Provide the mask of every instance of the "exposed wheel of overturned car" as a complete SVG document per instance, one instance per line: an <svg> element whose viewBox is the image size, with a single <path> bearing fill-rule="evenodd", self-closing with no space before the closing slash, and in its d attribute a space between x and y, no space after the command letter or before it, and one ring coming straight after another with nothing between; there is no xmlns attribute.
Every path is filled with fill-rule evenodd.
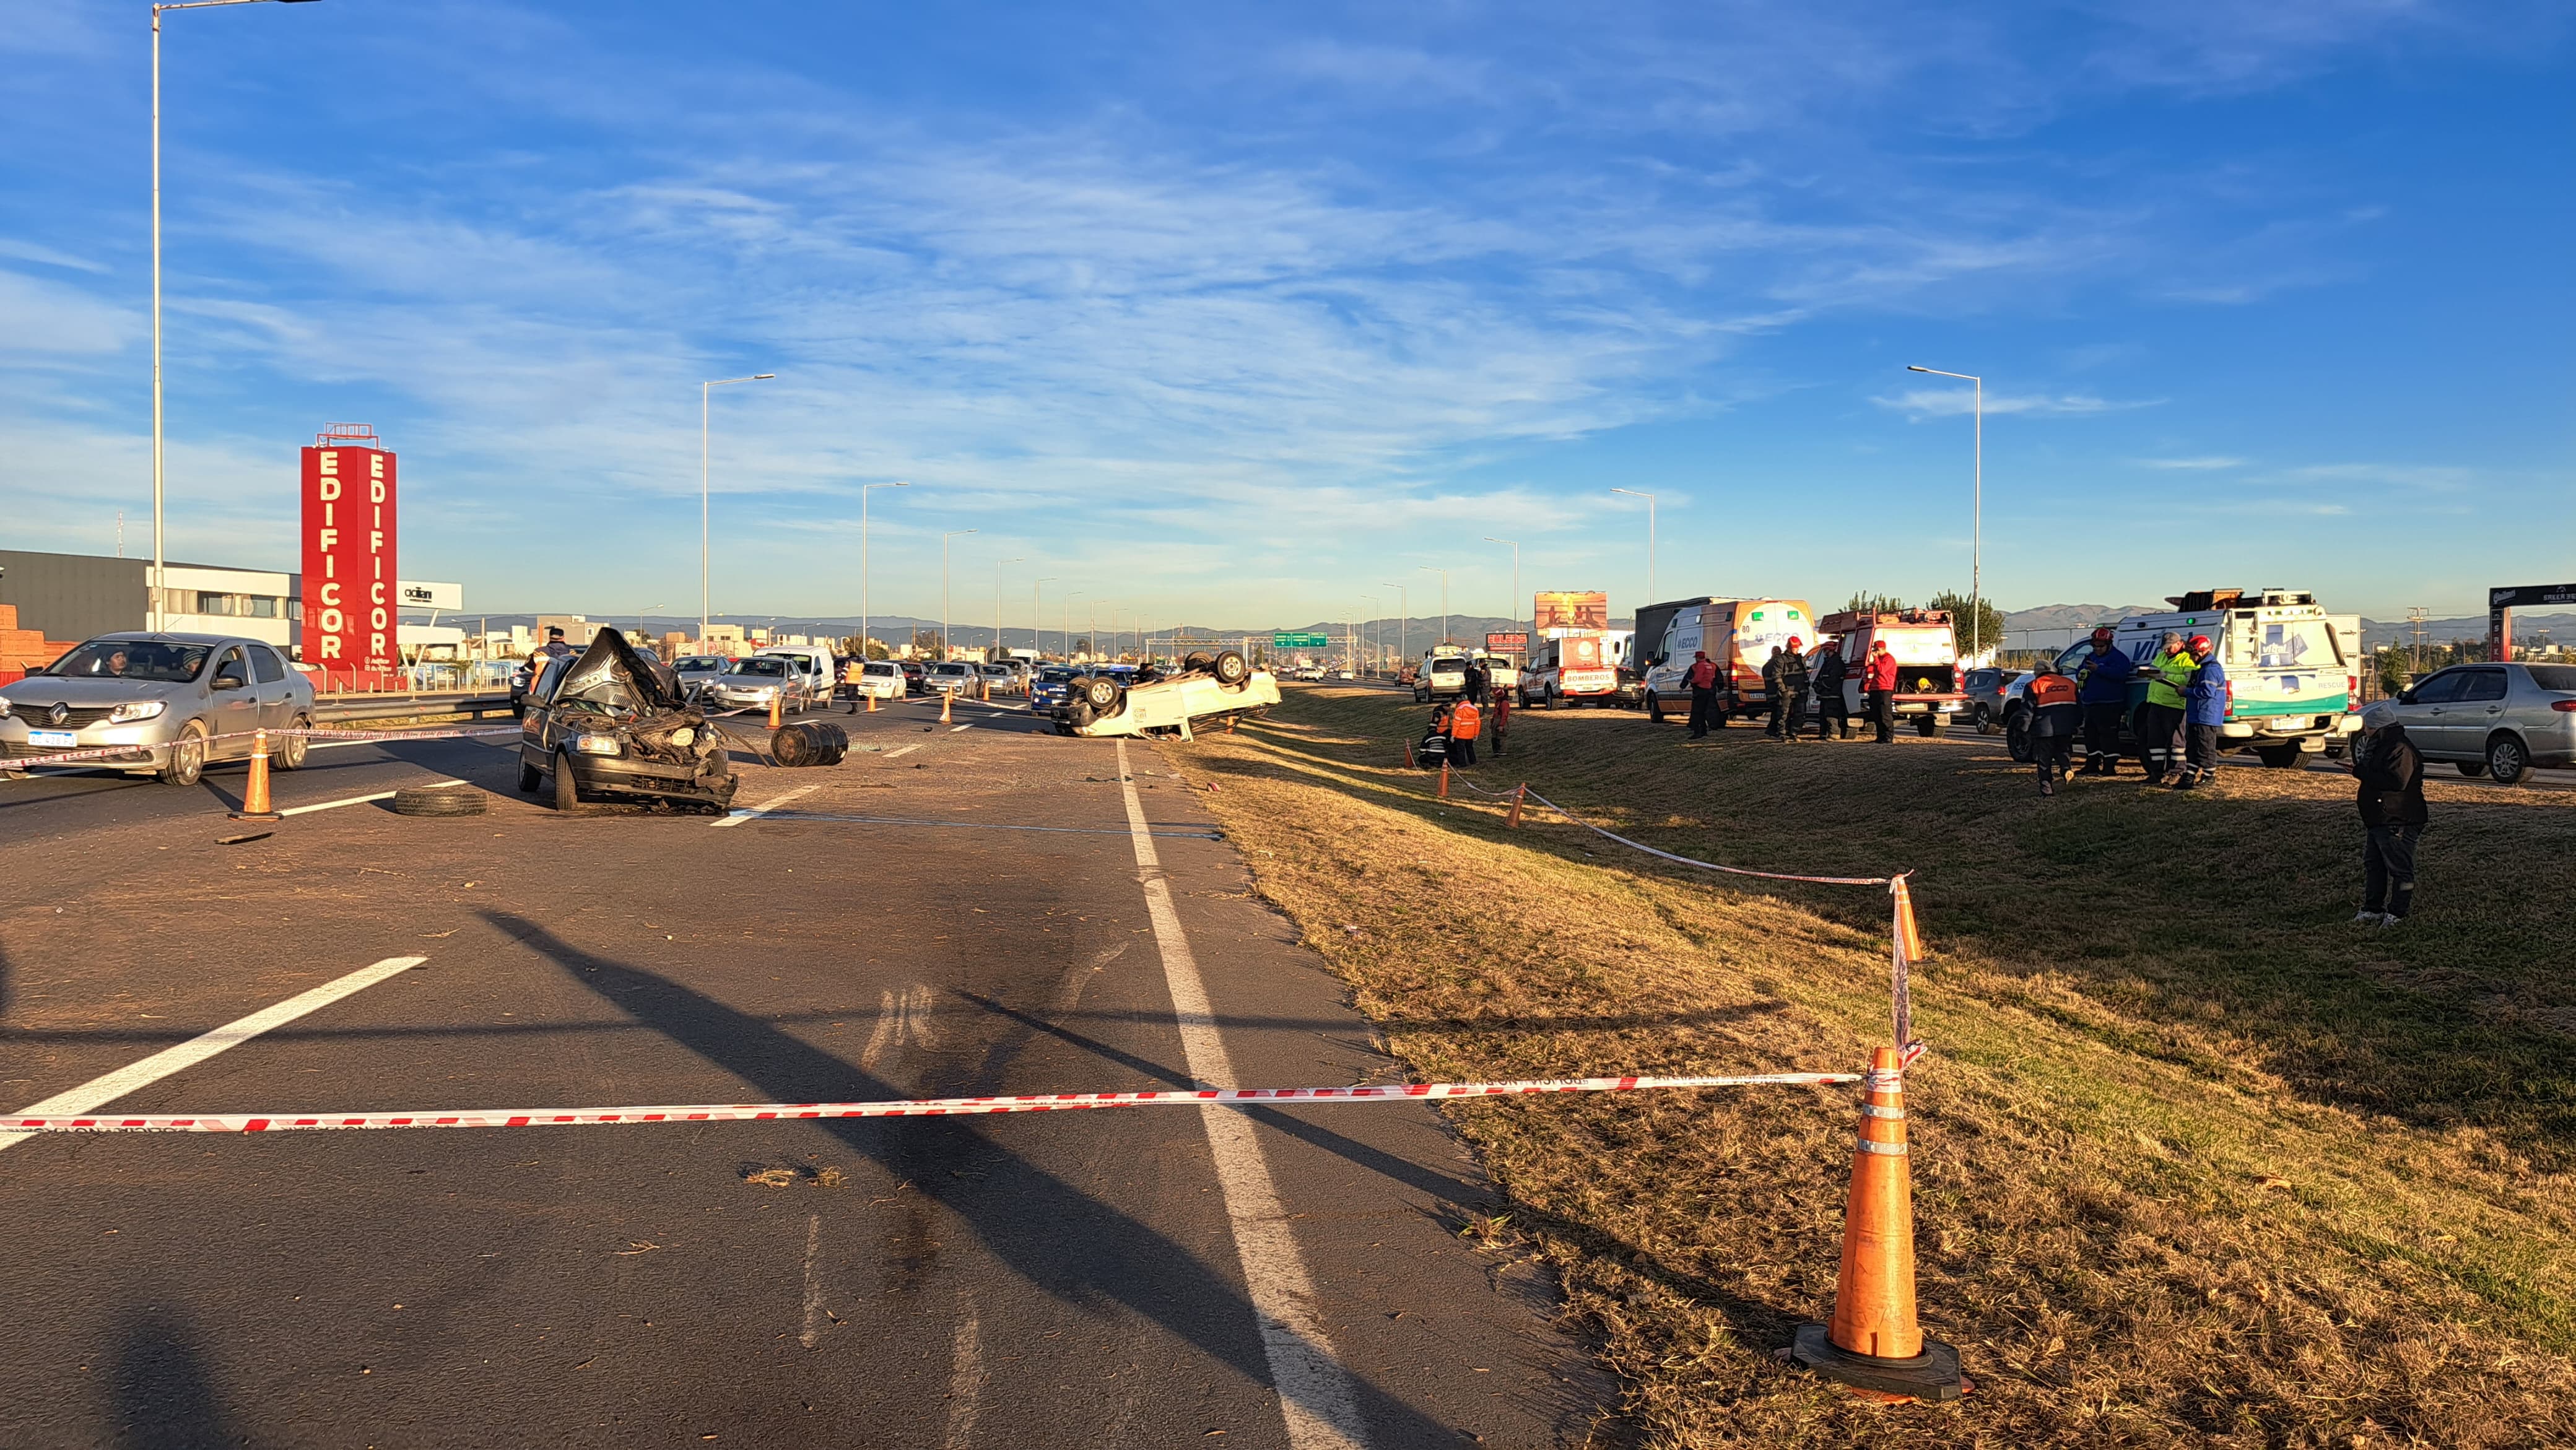
<svg viewBox="0 0 2576 1450"><path fill-rule="evenodd" d="M1217 653L1207 667L1220 683L1230 687L1238 685L1248 678L1252 669L1239 651L1228 649Z"/></svg>
<svg viewBox="0 0 2576 1450"><path fill-rule="evenodd" d="M1123 690L1117 680L1110 676L1094 675L1088 677L1082 682L1079 692L1082 702L1088 706L1096 716L1114 713L1123 696Z"/></svg>
<svg viewBox="0 0 2576 1450"><path fill-rule="evenodd" d="M1183 658L1183 669L1194 671L1206 671L1212 668L1212 657L1207 651L1192 651Z"/></svg>

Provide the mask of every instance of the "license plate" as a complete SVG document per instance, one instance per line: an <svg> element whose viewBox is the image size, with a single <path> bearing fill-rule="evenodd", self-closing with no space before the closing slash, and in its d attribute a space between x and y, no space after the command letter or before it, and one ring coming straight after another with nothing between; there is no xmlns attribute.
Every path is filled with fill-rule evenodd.
<svg viewBox="0 0 2576 1450"><path fill-rule="evenodd" d="M63 748L75 747L78 743L76 732L40 730L29 730L29 744L37 746Z"/></svg>

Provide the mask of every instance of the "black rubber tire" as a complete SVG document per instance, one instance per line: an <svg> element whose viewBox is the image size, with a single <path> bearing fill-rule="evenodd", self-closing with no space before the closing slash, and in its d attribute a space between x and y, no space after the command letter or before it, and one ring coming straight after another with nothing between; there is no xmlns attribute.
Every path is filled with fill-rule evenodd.
<svg viewBox="0 0 2576 1450"><path fill-rule="evenodd" d="M1661 724L1665 722L1666 717L1660 703L1660 697L1656 692L1649 690L1644 693L1644 704L1648 720L1652 723Z"/></svg>
<svg viewBox="0 0 2576 1450"><path fill-rule="evenodd" d="M390 805L395 814L407 816L478 816L485 813L487 802L483 793L468 786L400 788L394 794Z"/></svg>
<svg viewBox="0 0 2576 1450"><path fill-rule="evenodd" d="M1249 678L1252 672L1251 666L1237 650L1224 650L1217 653L1208 667L1219 683L1230 687L1239 685Z"/></svg>
<svg viewBox="0 0 2576 1450"><path fill-rule="evenodd" d="M2259 747L2254 752L2266 768L2290 769L2299 767L2302 751L2294 743Z"/></svg>
<svg viewBox="0 0 2576 1450"><path fill-rule="evenodd" d="M524 795L534 796L542 789L544 781L544 773L538 768L522 761L518 789Z"/></svg>
<svg viewBox="0 0 2576 1450"><path fill-rule="evenodd" d="M552 784L553 804L557 811L569 814L577 811L581 804L577 785L571 766L571 759L568 752L559 750L554 755L551 773L553 778Z"/></svg>
<svg viewBox="0 0 2576 1450"><path fill-rule="evenodd" d="M2486 774L2488 767L2484 761L2464 761L2455 763L2455 768L2461 776L2471 778L2480 778Z"/></svg>
<svg viewBox="0 0 2576 1450"><path fill-rule="evenodd" d="M1918 735L1927 738L1937 737L1941 728L1942 720L1936 712L1917 717L1915 725Z"/></svg>
<svg viewBox="0 0 2576 1450"><path fill-rule="evenodd" d="M271 765L275 770L288 771L301 769L305 765L309 746L307 738L299 732L313 728L309 717L299 715L290 723L289 732L276 741L271 752Z"/></svg>
<svg viewBox="0 0 2576 1450"><path fill-rule="evenodd" d="M201 780L210 750L207 731L201 722L191 721L184 725L172 747L168 763L156 773L162 783L183 786L192 786Z"/></svg>
<svg viewBox="0 0 2576 1450"><path fill-rule="evenodd" d="M1086 678L1081 686L1081 694L1096 716L1107 716L1115 713L1123 698L1123 689L1115 678L1103 675L1095 675Z"/></svg>
<svg viewBox="0 0 2576 1450"><path fill-rule="evenodd" d="M1094 722L1098 716L1091 708L1087 699L1077 693L1068 706L1060 726L1061 733L1072 734Z"/></svg>
<svg viewBox="0 0 2576 1450"><path fill-rule="evenodd" d="M2001 727L1992 717L1984 705L1981 703L1974 708L1974 723L1977 733L1982 736L1991 736L1999 732Z"/></svg>
<svg viewBox="0 0 2576 1450"><path fill-rule="evenodd" d="M2531 768L2529 750L2519 738L2508 734L2499 734L2488 742L2486 761L2488 777L2500 785L2511 786L2521 781Z"/></svg>
<svg viewBox="0 0 2576 1450"><path fill-rule="evenodd" d="M1207 651L1192 651L1185 656L1182 662L1182 669L1189 671L1208 671L1212 669L1213 658Z"/></svg>
<svg viewBox="0 0 2576 1450"><path fill-rule="evenodd" d="M2005 736L2008 753L2016 763L2031 764L2034 757L2034 748L2031 735L2029 714L2026 710L2008 714L2005 724Z"/></svg>

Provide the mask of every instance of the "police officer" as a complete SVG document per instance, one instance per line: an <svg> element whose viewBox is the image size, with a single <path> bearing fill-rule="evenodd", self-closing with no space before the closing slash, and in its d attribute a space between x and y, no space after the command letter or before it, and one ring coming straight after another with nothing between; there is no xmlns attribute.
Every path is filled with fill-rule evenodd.
<svg viewBox="0 0 2576 1450"><path fill-rule="evenodd" d="M2227 679L2209 636L2194 635L2187 648L2195 665L2185 690L2187 751L2175 789L2193 789L2214 779L2221 728L2227 716Z"/></svg>
<svg viewBox="0 0 2576 1450"><path fill-rule="evenodd" d="M2129 678L2135 673L2136 664L2114 645L2114 631L2106 626L2093 630L2091 651L2078 665L2074 674L2082 716L2087 755L2084 775L2116 776L2121 718L2125 711Z"/></svg>
<svg viewBox="0 0 2576 1450"><path fill-rule="evenodd" d="M2149 685L2140 718L2142 760L2149 785L2160 785L2181 765L2177 744L2186 710L2183 692L2195 667L2179 631L2166 631L2157 652L2148 665Z"/></svg>
<svg viewBox="0 0 2576 1450"><path fill-rule="evenodd" d="M1814 685L1818 706L1816 722L1819 741L1838 737L1845 740L1853 737L1844 690L1849 668L1842 657L1841 642L1837 639L1830 639L1815 669Z"/></svg>
<svg viewBox="0 0 2576 1450"><path fill-rule="evenodd" d="M1799 739L1803 728L1811 677L1799 637L1790 637L1781 660L1779 709L1782 713L1774 717L1781 723L1780 738L1792 741Z"/></svg>

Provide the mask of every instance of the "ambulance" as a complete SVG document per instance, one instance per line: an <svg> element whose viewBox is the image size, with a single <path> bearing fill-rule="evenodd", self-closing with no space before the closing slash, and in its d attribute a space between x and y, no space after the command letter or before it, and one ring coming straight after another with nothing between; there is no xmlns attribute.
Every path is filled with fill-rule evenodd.
<svg viewBox="0 0 2576 1450"><path fill-rule="evenodd" d="M1686 677L1697 652L1706 652L1719 667L1718 694L1722 716L1753 716L1769 709L1762 671L1774 647L1785 649L1792 638L1798 639L1802 651L1820 642L1823 633L1806 601L1789 599L1734 599L1702 597L1642 608L1634 649L1644 656L1643 702L1651 719L1661 721L1669 710L1686 716L1691 702Z"/></svg>

